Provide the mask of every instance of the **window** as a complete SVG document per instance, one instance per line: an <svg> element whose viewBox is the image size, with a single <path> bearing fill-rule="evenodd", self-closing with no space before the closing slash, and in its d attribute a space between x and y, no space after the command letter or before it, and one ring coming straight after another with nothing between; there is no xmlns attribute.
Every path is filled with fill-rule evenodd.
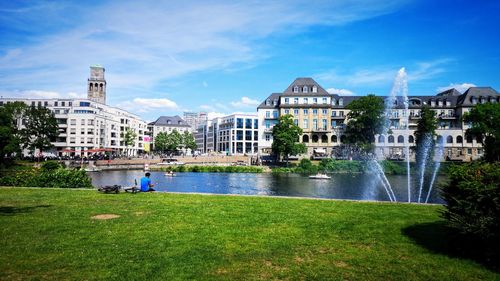
<svg viewBox="0 0 500 281"><path fill-rule="evenodd" d="M270 128L270 124L271 124L270 120L265 120L265 128L269 129Z"/></svg>
<svg viewBox="0 0 500 281"><path fill-rule="evenodd" d="M304 109L303 112L304 115L308 114L308 109Z"/></svg>
<svg viewBox="0 0 500 281"><path fill-rule="evenodd" d="M289 109L285 109L284 112L285 114L289 114L290 113Z"/></svg>
<svg viewBox="0 0 500 281"><path fill-rule="evenodd" d="M401 134L400 136L398 136L397 142L400 143L404 143L404 138Z"/></svg>
<svg viewBox="0 0 500 281"><path fill-rule="evenodd" d="M327 99L328 98L324 97L323 96L322 101L323 104L327 104Z"/></svg>
<svg viewBox="0 0 500 281"><path fill-rule="evenodd" d="M54 106L58 106L58 101L55 101L54 104Z"/></svg>
<svg viewBox="0 0 500 281"><path fill-rule="evenodd" d="M307 135L303 135L302 138L302 142L305 143L309 143L309 136Z"/></svg>
<svg viewBox="0 0 500 281"><path fill-rule="evenodd" d="M312 88L312 92L315 93L317 93L317 86L313 86Z"/></svg>
<svg viewBox="0 0 500 281"><path fill-rule="evenodd" d="M245 140L252 140L252 131L248 130L246 130L245 133Z"/></svg>
<svg viewBox="0 0 500 281"><path fill-rule="evenodd" d="M379 143L385 143L385 137L383 135L379 135L378 140Z"/></svg>
<svg viewBox="0 0 500 281"><path fill-rule="evenodd" d="M414 143L414 136L410 135L409 138L409 143Z"/></svg>
<svg viewBox="0 0 500 281"><path fill-rule="evenodd" d="M327 119L322 119L322 129L326 130L327 128Z"/></svg>
<svg viewBox="0 0 500 281"><path fill-rule="evenodd" d="M294 98L294 104L298 104L299 99L298 98Z"/></svg>
<svg viewBox="0 0 500 281"><path fill-rule="evenodd" d="M300 92L299 91L299 90L298 86L294 86L293 88L293 92L296 93Z"/></svg>
<svg viewBox="0 0 500 281"><path fill-rule="evenodd" d="M294 123L297 127L298 125L298 119L294 119Z"/></svg>
<svg viewBox="0 0 500 281"><path fill-rule="evenodd" d="M76 135L76 128L70 128L70 134L74 135L75 133Z"/></svg>
<svg viewBox="0 0 500 281"><path fill-rule="evenodd" d="M330 116L335 117L336 117L336 113L338 113L336 111L332 111L332 115Z"/></svg>
<svg viewBox="0 0 500 281"><path fill-rule="evenodd" d="M335 120L331 120L331 126L332 128L336 128L337 126L337 121Z"/></svg>
<svg viewBox="0 0 500 281"><path fill-rule="evenodd" d="M76 119L70 119L70 125L76 125Z"/></svg>
<svg viewBox="0 0 500 281"><path fill-rule="evenodd" d="M342 117L344 116L344 111L339 111L339 116Z"/></svg>
<svg viewBox="0 0 500 281"><path fill-rule="evenodd" d="M89 107L90 106L90 102L80 102L80 107Z"/></svg>
<svg viewBox="0 0 500 281"><path fill-rule="evenodd" d="M339 106L343 106L343 98L339 98Z"/></svg>
<svg viewBox="0 0 500 281"><path fill-rule="evenodd" d="M285 98L285 104L289 104L289 98Z"/></svg>
<svg viewBox="0 0 500 281"><path fill-rule="evenodd" d="M258 129L258 119L254 119L254 129Z"/></svg>
<svg viewBox="0 0 500 281"><path fill-rule="evenodd" d="M265 118L270 118L270 111L266 111L265 116L267 117Z"/></svg>
<svg viewBox="0 0 500 281"><path fill-rule="evenodd" d="M236 133L236 139L239 140L243 140L243 131L241 130L237 130Z"/></svg>
<svg viewBox="0 0 500 281"><path fill-rule="evenodd" d="M334 98L332 98L332 102L331 103L332 105L336 105L336 99Z"/></svg>
<svg viewBox="0 0 500 281"><path fill-rule="evenodd" d="M327 115L328 114L328 110L326 109L322 109L322 113L323 115Z"/></svg>
<svg viewBox="0 0 500 281"><path fill-rule="evenodd" d="M316 130L318 129L318 120L317 119L313 119L313 129Z"/></svg>
<svg viewBox="0 0 500 281"><path fill-rule="evenodd" d="M308 93L308 88L309 87L305 86L303 88L303 93Z"/></svg>
<svg viewBox="0 0 500 281"><path fill-rule="evenodd" d="M390 135L388 138L388 142L390 143L394 143L394 136Z"/></svg>
<svg viewBox="0 0 500 281"><path fill-rule="evenodd" d="M76 140L76 138L75 137L71 137L70 140L70 144L75 144Z"/></svg>
<svg viewBox="0 0 500 281"><path fill-rule="evenodd" d="M338 139L336 135L332 135L331 139L331 143L332 142L336 143Z"/></svg>
<svg viewBox="0 0 500 281"><path fill-rule="evenodd" d="M81 119L81 125L85 125L85 119Z"/></svg>
<svg viewBox="0 0 500 281"><path fill-rule="evenodd" d="M65 106L65 102L63 100L61 103L61 106ZM70 102L70 104L71 104L71 103Z"/></svg>
<svg viewBox="0 0 500 281"><path fill-rule="evenodd" d="M327 143L328 142L328 138L327 135L322 135L321 138L321 142L323 143Z"/></svg>
<svg viewBox="0 0 500 281"><path fill-rule="evenodd" d="M273 118L277 119L278 117L278 111L273 111Z"/></svg>
<svg viewBox="0 0 500 281"><path fill-rule="evenodd" d="M266 133L265 138L266 141L270 141L270 136L271 135L267 134Z"/></svg>
<svg viewBox="0 0 500 281"><path fill-rule="evenodd" d="M313 104L317 104L318 102L317 98L313 98Z"/></svg>
<svg viewBox="0 0 500 281"><path fill-rule="evenodd" d="M252 119L247 119L249 118L245 119L245 128L250 129L252 128Z"/></svg>
<svg viewBox="0 0 500 281"><path fill-rule="evenodd" d="M308 128L308 119L304 119L303 122L303 128L306 129Z"/></svg>
<svg viewBox="0 0 500 281"><path fill-rule="evenodd" d="M237 118L237 123L236 121L237 125L237 128L243 128L243 118Z"/></svg>
<svg viewBox="0 0 500 281"><path fill-rule="evenodd" d="M318 110L317 109L313 109L313 115L317 115L318 114Z"/></svg>
<svg viewBox="0 0 500 281"><path fill-rule="evenodd" d="M299 114L299 110L298 109L294 109L294 115L298 115Z"/></svg>
<svg viewBox="0 0 500 281"><path fill-rule="evenodd" d="M458 143L463 143L463 137L461 136L457 136L456 141Z"/></svg>
<svg viewBox="0 0 500 281"><path fill-rule="evenodd" d="M447 139L447 143L453 143L453 137L452 136L448 136Z"/></svg>
<svg viewBox="0 0 500 281"><path fill-rule="evenodd" d="M303 100L304 104L308 104L308 98L303 98Z"/></svg>

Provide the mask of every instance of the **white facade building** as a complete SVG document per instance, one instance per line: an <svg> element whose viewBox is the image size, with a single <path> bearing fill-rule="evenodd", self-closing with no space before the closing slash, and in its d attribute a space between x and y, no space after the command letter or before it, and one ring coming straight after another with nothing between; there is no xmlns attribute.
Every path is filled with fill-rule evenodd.
<svg viewBox="0 0 500 281"><path fill-rule="evenodd" d="M59 135L53 143L55 147L49 152L59 156L72 156L76 155L85 156L102 151L108 151L119 154L135 155L144 152L145 143L144 138L147 134L147 124L136 115L115 107L108 106L103 104L86 99L32 99L0 98L0 106L17 101L22 102L29 106L36 106L45 107L51 110L54 114L59 126ZM126 146L123 139L123 135L126 131L129 128L136 133L137 137L133 146Z"/></svg>

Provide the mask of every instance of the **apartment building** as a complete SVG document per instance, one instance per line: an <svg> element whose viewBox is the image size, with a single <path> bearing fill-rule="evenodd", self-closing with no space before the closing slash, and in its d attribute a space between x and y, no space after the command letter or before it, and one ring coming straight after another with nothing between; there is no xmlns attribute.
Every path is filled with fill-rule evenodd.
<svg viewBox="0 0 500 281"><path fill-rule="evenodd" d="M204 124L198 127L195 137L198 146L198 150L202 153L218 152L232 155L239 154L258 154L258 128L259 130L258 117L256 114L232 114L227 116L216 118L208 121Z"/></svg>
<svg viewBox="0 0 500 281"><path fill-rule="evenodd" d="M259 151L264 154L269 153L272 143L272 127L277 123L279 116L286 114L292 114L295 124L301 127L303 131L299 141L305 144L307 148L307 157L317 154L332 155L339 155L339 148L345 141L344 131L349 111L346 107L349 103L361 97L358 96L342 96L329 93L311 78L298 78L282 93L273 93L258 106L259 128ZM377 135L375 143L377 155L381 158L400 159L404 156L404 148L406 144L414 146L414 134L422 106L428 106L435 111L438 119L437 140L444 142L444 152L443 159L461 161L467 161L481 157L483 153L480 140L465 137L465 132L469 125L461 122L461 117L477 103L494 102L500 102L500 93L489 87L471 87L462 94L453 88L433 96L410 96L408 112L404 108L404 101L398 97L394 102L390 120L390 129L388 135ZM408 120L409 129L408 134L406 128L406 120Z"/></svg>
<svg viewBox="0 0 500 281"><path fill-rule="evenodd" d="M0 106L17 101L22 102L29 106L34 106L45 107L51 110L54 114L59 126L59 135L52 143L55 147L50 151L44 153L49 153L59 156L72 156L76 155L85 156L98 152L108 151L118 154L136 155L144 152L145 141L144 139L147 134L147 124L136 115L115 107L108 106L104 104L86 99L30 99L8 98L0 98ZM132 130L138 135L133 146L126 146L123 139L123 135L128 128ZM19 120L18 124L22 125L22 120ZM25 154L29 153L25 150Z"/></svg>

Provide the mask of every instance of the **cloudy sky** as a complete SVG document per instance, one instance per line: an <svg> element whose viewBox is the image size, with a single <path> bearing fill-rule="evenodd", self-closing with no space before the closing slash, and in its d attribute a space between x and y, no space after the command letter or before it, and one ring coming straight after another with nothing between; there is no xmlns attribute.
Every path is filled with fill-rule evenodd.
<svg viewBox="0 0 500 281"><path fill-rule="evenodd" d="M405 67L409 76L409 93L417 95L430 95L453 86L461 91L471 86L491 86L500 92L500 1L426 0L355 0L215 1L17 1L0 2L0 94L5 97L85 97L90 64L102 64L106 69L108 104L121 107L138 114L148 121L162 115L180 114L184 111L203 111L215 113L254 112L257 104L273 92L281 92L297 77L312 77L331 92L349 95L387 95L398 68Z"/></svg>

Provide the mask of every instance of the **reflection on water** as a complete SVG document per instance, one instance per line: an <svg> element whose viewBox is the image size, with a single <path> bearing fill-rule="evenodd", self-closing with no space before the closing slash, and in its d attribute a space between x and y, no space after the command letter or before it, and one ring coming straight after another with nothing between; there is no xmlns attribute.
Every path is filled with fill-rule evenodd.
<svg viewBox="0 0 500 281"><path fill-rule="evenodd" d="M264 173L260 174L242 173L177 173L174 177L164 176L164 172L151 172L151 179L157 191L190 192L228 194L265 195L288 196L365 200L390 201L381 183L371 174L333 174L331 180L314 180L298 174L284 174L276 175ZM134 185L134 179L140 180L145 172L138 170L122 170L120 171L105 171L97 173L89 173L94 186L118 184L124 186ZM395 176L387 175L388 179L393 187L396 197L400 200L407 198L407 187L406 176ZM439 194L439 189L434 189L429 199L429 203L444 203ZM412 192L412 198L416 198L418 192L415 188ZM416 187L417 183L411 186Z"/></svg>

